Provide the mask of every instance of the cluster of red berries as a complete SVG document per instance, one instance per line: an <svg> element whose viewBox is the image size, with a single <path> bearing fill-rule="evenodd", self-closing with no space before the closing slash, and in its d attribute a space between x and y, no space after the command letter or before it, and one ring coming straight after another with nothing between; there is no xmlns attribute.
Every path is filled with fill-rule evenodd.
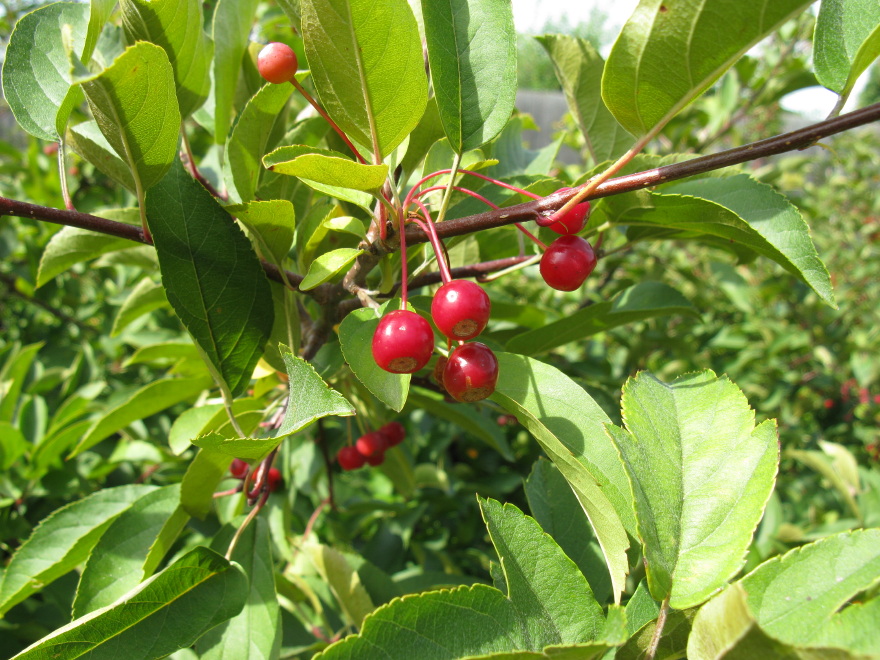
<svg viewBox="0 0 880 660"><path fill-rule="evenodd" d="M406 436L405 428L398 422L391 422L374 431L367 433L359 438L354 445L341 448L337 454L337 459L342 469L348 471L357 469L365 465L378 466L384 461L386 450L402 443Z"/></svg>
<svg viewBox="0 0 880 660"><path fill-rule="evenodd" d="M540 225L545 226L561 236L549 246L542 257L539 268L544 281L552 288L564 291L573 291L579 288L594 269L597 263L597 258L590 243L577 235L584 227L590 211L590 202L583 202L576 205L561 218L552 217L536 221ZM568 188L561 188L557 193L571 190Z"/></svg>
<svg viewBox="0 0 880 660"><path fill-rule="evenodd" d="M247 478L249 482L253 480L254 475L250 471L250 466L246 461L236 458L231 463L229 469L230 473L234 478L242 480ZM274 467L270 467L266 476L266 483L270 492L277 490L283 483L283 478L279 470Z"/></svg>

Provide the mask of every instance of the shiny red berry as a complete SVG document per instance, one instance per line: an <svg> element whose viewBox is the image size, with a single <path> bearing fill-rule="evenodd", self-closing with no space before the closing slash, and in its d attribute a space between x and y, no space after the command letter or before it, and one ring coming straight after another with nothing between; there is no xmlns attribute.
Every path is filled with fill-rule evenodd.
<svg viewBox="0 0 880 660"><path fill-rule="evenodd" d="M297 71L298 63L296 54L288 45L277 42L272 42L263 48L260 52L257 59L257 68L262 77L272 83L278 84L289 82Z"/></svg>
<svg viewBox="0 0 880 660"><path fill-rule="evenodd" d="M337 454L337 460L342 469L348 471L357 469L363 466L366 461L366 457L359 452L355 446L345 446L340 449Z"/></svg>
<svg viewBox="0 0 880 660"><path fill-rule="evenodd" d="M556 215L549 217L553 221L546 225L549 229L558 234L564 235L569 234L576 234L582 230L586 223L590 210L590 203L588 201L579 203L564 215L559 217ZM572 189L566 187L555 191L558 193L570 191Z"/></svg>
<svg viewBox="0 0 880 660"><path fill-rule="evenodd" d="M458 346L450 355L443 374L443 383L448 393L458 401L467 402L472 402L484 399L493 393L497 382L499 366L496 356L487 346L479 342L472 342Z"/></svg>
<svg viewBox="0 0 880 660"><path fill-rule="evenodd" d="M372 338L372 354L379 367L392 373L414 373L426 365L430 358L434 347L434 335L429 322L416 313L406 310L396 310L385 315L381 320Z"/></svg>
<svg viewBox="0 0 880 660"><path fill-rule="evenodd" d="M269 491L273 492L283 485L283 479L280 471L277 468L273 467L269 469L266 479Z"/></svg>
<svg viewBox="0 0 880 660"><path fill-rule="evenodd" d="M539 269L544 281L552 288L564 291L573 291L580 287L594 269L597 263L597 259L592 247L585 239L572 235L564 235L555 240L544 253L541 260Z"/></svg>
<svg viewBox="0 0 880 660"><path fill-rule="evenodd" d="M460 340L472 339L482 332L489 320L491 304L488 296L481 286L468 280L453 280L442 285L435 294L432 300L431 312L435 325L445 336Z"/></svg>
<svg viewBox="0 0 880 660"><path fill-rule="evenodd" d="M384 434L387 439L389 448L401 444L406 436L406 431L402 424L396 421L392 421L382 426L379 430L380 433Z"/></svg>
<svg viewBox="0 0 880 660"><path fill-rule="evenodd" d="M250 468L249 464L243 460L236 458L232 461L229 469L232 476L237 479L244 479Z"/></svg>
<svg viewBox="0 0 880 660"><path fill-rule="evenodd" d="M379 465L383 463L385 459L385 452L380 452L365 458L367 464L374 467Z"/></svg>
<svg viewBox="0 0 880 660"><path fill-rule="evenodd" d="M382 454L389 447L388 439L385 434L378 431L373 431L362 436L357 440L355 446L358 452L368 459L376 454Z"/></svg>

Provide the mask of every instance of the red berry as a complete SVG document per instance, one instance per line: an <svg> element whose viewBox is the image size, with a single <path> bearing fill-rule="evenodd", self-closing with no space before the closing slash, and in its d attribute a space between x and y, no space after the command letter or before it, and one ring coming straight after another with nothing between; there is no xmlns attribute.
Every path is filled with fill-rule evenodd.
<svg viewBox="0 0 880 660"><path fill-rule="evenodd" d="M387 314L381 319L372 339L372 350L374 358L379 367L392 373L414 373L426 365L430 358L434 347L434 335L429 322L416 313L406 310L396 310Z"/></svg>
<svg viewBox="0 0 880 660"><path fill-rule="evenodd" d="M438 328L445 336L460 340L472 339L481 333L488 323L491 304L488 296L481 286L468 280L453 280L441 286L433 297L431 308L432 317Z"/></svg>
<svg viewBox="0 0 880 660"><path fill-rule="evenodd" d="M558 234L564 235L569 234L576 234L582 230L585 225L590 211L590 203L586 201L577 204L563 216L559 217L555 214L549 218L552 221L546 225L549 229ZM555 191L558 193L570 191L572 189L566 187Z"/></svg>
<svg viewBox="0 0 880 660"><path fill-rule="evenodd" d="M401 444L406 436L406 431L402 424L396 421L383 425L379 430L380 433L384 434L387 439L389 448Z"/></svg>
<svg viewBox="0 0 880 660"><path fill-rule="evenodd" d="M257 59L257 68L262 77L272 83L278 84L289 82L297 71L298 63L296 54L288 45L277 42L273 42L264 47L260 52Z"/></svg>
<svg viewBox="0 0 880 660"><path fill-rule="evenodd" d="M498 362L493 352L485 345L479 342L471 342L459 346L450 354L443 376L443 384L450 395L458 401L471 402L482 400L489 396L494 392L498 376Z"/></svg>
<svg viewBox="0 0 880 660"><path fill-rule="evenodd" d="M273 492L283 485L283 479L280 472L277 468L273 467L269 469L266 479L269 491Z"/></svg>
<svg viewBox="0 0 880 660"><path fill-rule="evenodd" d="M356 447L352 446L346 446L341 448L337 454L337 460L343 470L349 471L362 467L365 463L366 457L360 453Z"/></svg>
<svg viewBox="0 0 880 660"><path fill-rule="evenodd" d="M249 464L243 460L235 458L232 462L229 469L232 476L237 479L243 479L247 474L250 468Z"/></svg>
<svg viewBox="0 0 880 660"><path fill-rule="evenodd" d="M384 451L365 458L366 462L371 466L377 466L383 463L385 459Z"/></svg>
<svg viewBox="0 0 880 660"><path fill-rule="evenodd" d="M831 398L826 398L823 403L824 407L827 409L833 408L834 406L834 402Z"/></svg>
<svg viewBox="0 0 880 660"><path fill-rule="evenodd" d="M565 291L573 291L580 287L598 263L592 246L585 239L572 235L564 235L555 240L544 253L541 260L539 270L546 283L554 289Z"/></svg>
<svg viewBox="0 0 880 660"><path fill-rule="evenodd" d="M358 452L368 459L376 454L382 454L389 447L388 439L385 434L378 431L373 431L362 436L357 440L355 446Z"/></svg>

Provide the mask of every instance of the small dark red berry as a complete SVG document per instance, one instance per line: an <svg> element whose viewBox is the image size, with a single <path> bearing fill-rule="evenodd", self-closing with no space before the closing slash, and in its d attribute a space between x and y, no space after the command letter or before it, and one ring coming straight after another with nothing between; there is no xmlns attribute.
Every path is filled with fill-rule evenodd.
<svg viewBox="0 0 880 660"><path fill-rule="evenodd" d="M365 458L367 464L374 467L379 465L383 463L385 459L385 455L384 452L380 452Z"/></svg>
<svg viewBox="0 0 880 660"><path fill-rule="evenodd" d="M272 42L263 48L260 52L257 59L257 68L262 77L272 83L278 84L289 82L297 71L298 67L297 57L292 48L285 44L277 42Z"/></svg>
<svg viewBox="0 0 880 660"><path fill-rule="evenodd" d="M396 310L387 314L381 319L372 339L372 348L373 356L378 366L387 371L400 374L416 372L427 364L434 349L434 335L429 322L416 313L406 310Z"/></svg>
<svg viewBox="0 0 880 660"><path fill-rule="evenodd" d="M361 436L356 442L355 447L364 457L369 458L377 454L383 453L388 447L388 439L386 435L378 431L374 431Z"/></svg>
<svg viewBox="0 0 880 660"><path fill-rule="evenodd" d="M444 335L459 340L466 340L474 338L482 332L489 320L491 304L488 296L481 286L468 280L453 280L442 285L435 294L432 300L431 313L435 324Z"/></svg>
<svg viewBox="0 0 880 660"><path fill-rule="evenodd" d="M450 355L443 374L443 383L448 393L458 401L471 402L482 400L489 396L494 392L497 381L499 368L497 359L492 351L485 345L479 342L472 342L458 346Z"/></svg>
<svg viewBox="0 0 880 660"><path fill-rule="evenodd" d="M402 424L396 421L392 421L382 426L379 430L379 432L385 435L387 439L389 448L401 444L406 436L406 431Z"/></svg>
<svg viewBox="0 0 880 660"><path fill-rule="evenodd" d="M283 485L283 479L280 471L277 468L273 467L269 469L266 479L269 491L273 492Z"/></svg>
<svg viewBox="0 0 880 660"><path fill-rule="evenodd" d="M355 446L345 446L340 449L337 454L337 460L343 470L349 471L357 469L365 465L366 457L361 454Z"/></svg>
<svg viewBox="0 0 880 660"><path fill-rule="evenodd" d="M440 356L435 364L432 374L432 378L440 385L443 386L443 374L448 359L444 356Z"/></svg>
<svg viewBox="0 0 880 660"><path fill-rule="evenodd" d="M580 237L572 235L564 235L555 240L548 248L542 257L539 268L541 274L545 282L554 289L565 291L573 291L580 287L594 269L598 261L592 247L587 241Z"/></svg>
<svg viewBox="0 0 880 660"><path fill-rule="evenodd" d="M248 463L241 459L235 458L232 462L229 469L232 476L237 479L244 479L250 468Z"/></svg>
<svg viewBox="0 0 880 660"><path fill-rule="evenodd" d="M564 215L559 217L555 215L550 217L551 222L546 225L549 229L558 234L564 235L569 234L576 234L582 230L586 223L590 210L590 201L579 203ZM556 191L556 193L566 192L572 189L565 187Z"/></svg>

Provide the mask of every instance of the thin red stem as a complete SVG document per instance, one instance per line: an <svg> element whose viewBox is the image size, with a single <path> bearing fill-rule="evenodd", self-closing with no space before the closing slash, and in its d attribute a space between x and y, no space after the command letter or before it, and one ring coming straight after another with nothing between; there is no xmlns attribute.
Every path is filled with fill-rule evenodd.
<svg viewBox="0 0 880 660"><path fill-rule="evenodd" d="M424 215L430 240L435 253L443 282L445 283L451 280L451 276L449 271L449 267L446 261L444 247L437 235L431 215L426 206L418 199L412 200L420 209ZM421 226L421 223L417 218L411 219Z"/></svg>
<svg viewBox="0 0 880 660"><path fill-rule="evenodd" d="M367 161L361 155L354 145L341 129L329 116L317 102L304 88L294 76L290 81L297 90L315 109L329 124L351 150L360 163L367 164Z"/></svg>
<svg viewBox="0 0 880 660"><path fill-rule="evenodd" d="M544 199L541 196L481 174L465 169L460 169L456 172L470 175L502 187L519 193L537 200ZM415 184L410 191L407 196L404 203L404 209L407 210L412 200L417 196L416 192L421 185L431 179L444 174L452 174L452 169L443 169L430 174L424 177Z"/></svg>
<svg viewBox="0 0 880 660"><path fill-rule="evenodd" d="M403 218L403 210L401 210L398 219L398 232L400 240L401 270L401 309L405 310L407 308L408 292L408 287L407 283L408 275L407 252L405 226Z"/></svg>

